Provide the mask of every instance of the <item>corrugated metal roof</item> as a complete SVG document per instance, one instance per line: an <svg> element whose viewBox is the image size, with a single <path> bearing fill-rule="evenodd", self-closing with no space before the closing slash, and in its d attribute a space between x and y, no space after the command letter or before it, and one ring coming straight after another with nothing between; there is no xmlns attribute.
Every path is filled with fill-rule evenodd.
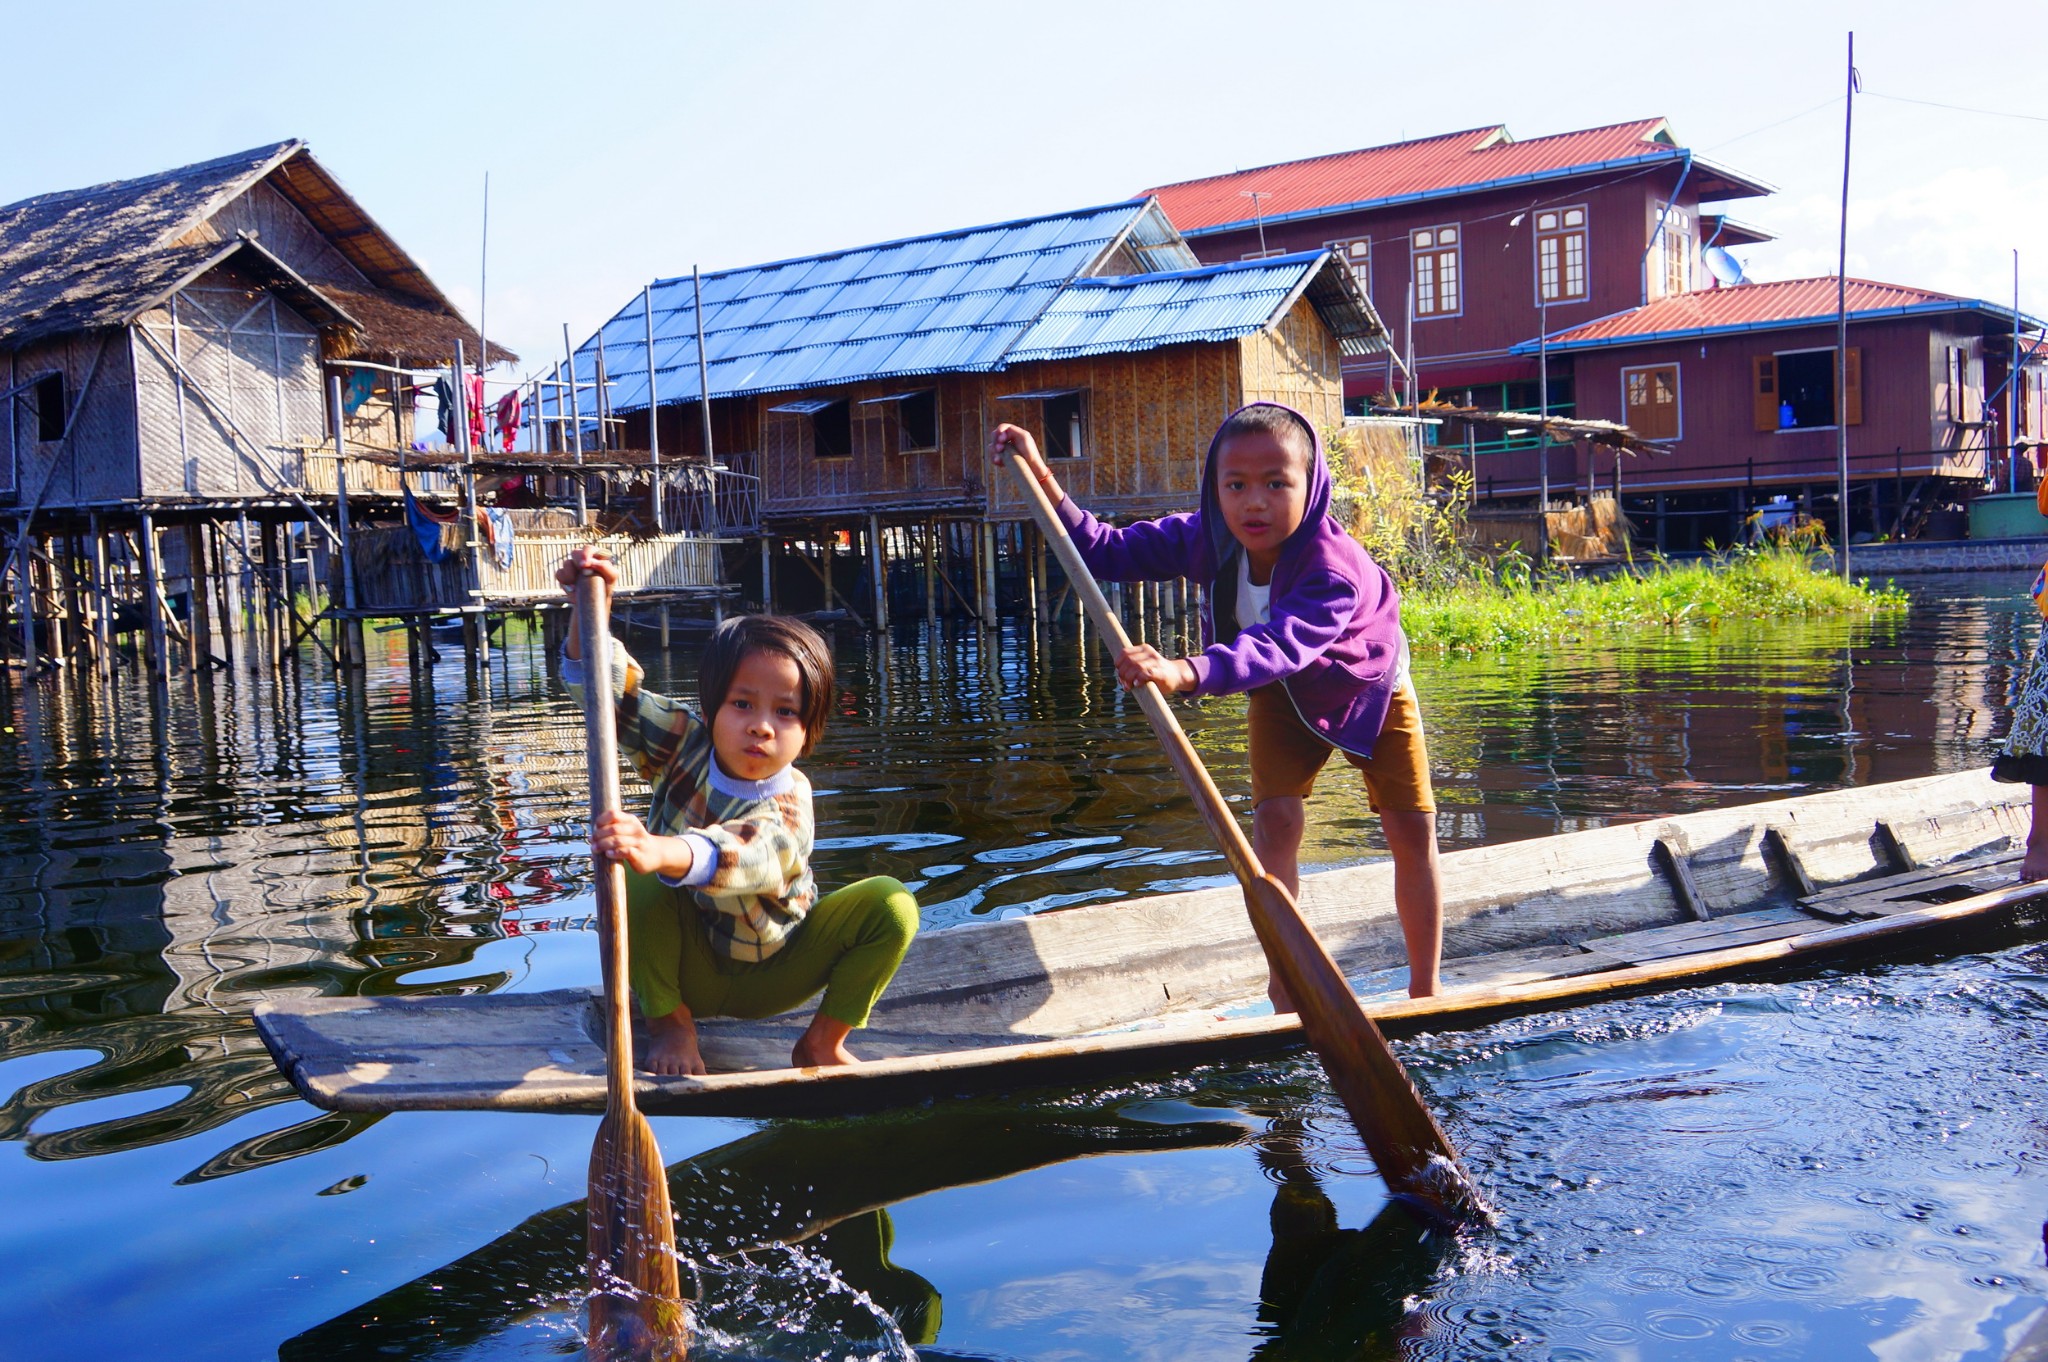
<svg viewBox="0 0 2048 1362"><path fill-rule="evenodd" d="M1087 272L1108 268L1120 247L1141 262L1193 267L1199 261L1157 207L1149 202L1127 202L1012 222L988 225L705 275L702 284L711 394L715 397L837 385L895 375L993 370L1067 284ZM700 389L692 279L679 276L652 285L656 391L661 402L695 400ZM613 411L637 411L648 404L647 319L638 293L601 328ZM596 336L576 352L579 382L595 380Z"/></svg>
<svg viewBox="0 0 2048 1362"><path fill-rule="evenodd" d="M1064 289L1005 358L1011 363L1143 350L1180 343L1234 339L1266 329L1315 281L1336 285L1350 276L1327 251L1316 251L1169 273L1077 280ZM1348 353L1364 353L1382 332L1368 308L1344 325L1339 314L1331 317Z"/></svg>
<svg viewBox="0 0 2048 1362"><path fill-rule="evenodd" d="M1832 276L1747 284L1676 295L1553 334L1546 346L1552 353L1648 341L1682 339L1709 334L1776 329L1833 321L1837 307L1837 280ZM1906 286L1852 279L1846 285L1846 306L1850 320L1858 321L1974 310L2010 321L2013 310L1992 303ZM1512 353L1534 354L1539 346L1534 339L1512 346ZM2041 322L2021 314L2024 326L2039 327Z"/></svg>
<svg viewBox="0 0 2048 1362"><path fill-rule="evenodd" d="M1256 218L1267 223L1353 211L1479 189L1661 161L1677 162L1691 155L1672 138L1666 119L1654 118L1518 141L1499 125L1272 165L1158 187L1144 192L1157 198L1175 224L1190 236L1254 224L1252 193L1259 193ZM1770 192L1765 184L1695 159L1694 175L1704 197L1730 197Z"/></svg>

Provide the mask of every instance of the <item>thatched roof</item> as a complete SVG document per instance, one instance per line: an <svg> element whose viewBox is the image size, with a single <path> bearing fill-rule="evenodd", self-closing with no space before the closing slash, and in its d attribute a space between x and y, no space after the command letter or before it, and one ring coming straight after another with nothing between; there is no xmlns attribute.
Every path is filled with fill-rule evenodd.
<svg viewBox="0 0 2048 1362"><path fill-rule="evenodd" d="M475 331L425 274L312 157L304 142L291 140L135 179L40 195L0 208L0 341L16 346L55 335L124 325L255 239L249 236L205 231L209 219L260 183L266 183L296 208L362 278L362 284L296 278L294 306L307 306L304 289L328 295L325 307L313 305L308 318L329 330L330 355L353 353L432 363L449 360L456 336L476 348ZM258 272L292 271L266 249ZM517 358L493 345L493 359Z"/></svg>

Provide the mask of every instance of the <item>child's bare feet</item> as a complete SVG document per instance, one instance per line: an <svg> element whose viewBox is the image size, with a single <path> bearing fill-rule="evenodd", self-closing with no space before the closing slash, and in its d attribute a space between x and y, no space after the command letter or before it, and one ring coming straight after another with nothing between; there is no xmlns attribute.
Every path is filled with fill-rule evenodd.
<svg viewBox="0 0 2048 1362"><path fill-rule="evenodd" d="M803 1036L799 1038L792 1051L792 1065L798 1067L838 1066L859 1063L858 1058L847 1049L845 1043L851 1028L844 1023L821 1013L815 1016Z"/></svg>
<svg viewBox="0 0 2048 1362"><path fill-rule="evenodd" d="M640 1068L655 1074L685 1076L706 1074L707 1069L701 1055L694 1020L685 1008L678 1008L676 1012L649 1022L647 1039L640 1058Z"/></svg>
<svg viewBox="0 0 2048 1362"><path fill-rule="evenodd" d="M1285 984L1277 974L1269 975L1268 996L1276 1015L1293 1014L1297 1009Z"/></svg>
<svg viewBox="0 0 2048 1362"><path fill-rule="evenodd" d="M2021 884L2048 880L2048 844L2038 844L2031 838L2027 841L2025 853L2017 876Z"/></svg>

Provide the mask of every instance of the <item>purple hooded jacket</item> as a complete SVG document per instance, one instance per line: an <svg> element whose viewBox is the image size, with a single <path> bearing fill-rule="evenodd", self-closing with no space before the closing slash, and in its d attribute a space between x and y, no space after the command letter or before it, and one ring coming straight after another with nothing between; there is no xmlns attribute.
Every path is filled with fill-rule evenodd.
<svg viewBox="0 0 2048 1362"><path fill-rule="evenodd" d="M1289 412L1310 434L1312 454L1304 519L1283 545L1271 579L1268 623L1236 629L1237 555L1243 552L1222 516L1216 486L1217 439L1212 437L1203 471L1199 510L1117 528L1104 525L1067 497L1057 509L1085 562L1098 577L1115 581L1169 580L1183 576L1208 584L1202 618L1203 653L1190 658L1200 696L1241 692L1278 681L1310 730L1339 748L1369 757L1386 718L1402 644L1398 592L1386 571L1328 514L1332 490L1319 435L1305 416L1281 404L1255 403Z"/></svg>

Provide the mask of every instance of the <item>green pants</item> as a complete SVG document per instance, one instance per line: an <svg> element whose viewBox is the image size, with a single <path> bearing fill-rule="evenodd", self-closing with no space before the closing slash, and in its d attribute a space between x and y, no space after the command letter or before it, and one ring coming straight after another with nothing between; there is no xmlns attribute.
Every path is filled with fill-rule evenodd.
<svg viewBox="0 0 2048 1362"><path fill-rule="evenodd" d="M804 921L777 952L762 962L738 962L716 954L691 892L662 884L656 877L627 871L627 912L631 986L644 1016L662 1018L686 1003L693 1016L769 1017L798 1007L823 990L819 1012L852 1027L865 1026L873 1005L897 971L920 922L916 898L895 878L871 877L817 899Z"/></svg>

